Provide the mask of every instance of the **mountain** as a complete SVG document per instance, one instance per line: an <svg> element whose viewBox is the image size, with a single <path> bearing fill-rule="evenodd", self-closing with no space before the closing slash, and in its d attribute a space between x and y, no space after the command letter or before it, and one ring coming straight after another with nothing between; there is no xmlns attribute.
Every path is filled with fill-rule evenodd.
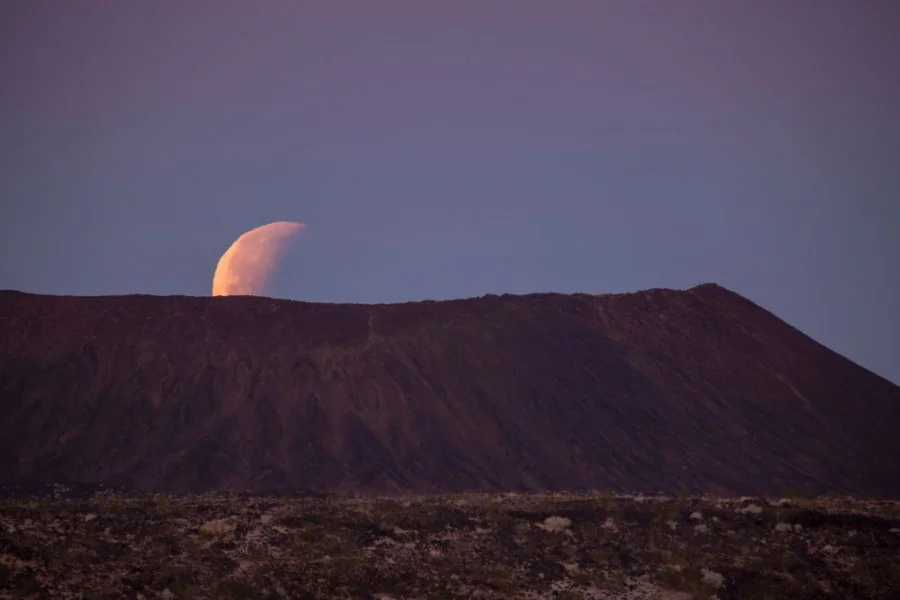
<svg viewBox="0 0 900 600"><path fill-rule="evenodd" d="M319 304L255 297L63 297L0 291L0 481L98 483L167 492L297 490L380 493L476 490L601 489L650 492L683 490L724 494L780 493L788 489L900 498L900 388L824 347L744 297L712 283L685 290L658 289L619 295L541 294L383 305Z"/></svg>

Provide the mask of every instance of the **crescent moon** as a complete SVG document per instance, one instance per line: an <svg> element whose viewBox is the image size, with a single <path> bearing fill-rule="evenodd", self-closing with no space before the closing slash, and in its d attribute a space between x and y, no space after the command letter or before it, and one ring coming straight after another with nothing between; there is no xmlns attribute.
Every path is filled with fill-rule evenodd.
<svg viewBox="0 0 900 600"><path fill-rule="evenodd" d="M264 295L271 276L284 254L291 240L306 228L305 224L294 222L274 222L251 230L238 237L219 260L213 277L212 296L243 295Z"/></svg>

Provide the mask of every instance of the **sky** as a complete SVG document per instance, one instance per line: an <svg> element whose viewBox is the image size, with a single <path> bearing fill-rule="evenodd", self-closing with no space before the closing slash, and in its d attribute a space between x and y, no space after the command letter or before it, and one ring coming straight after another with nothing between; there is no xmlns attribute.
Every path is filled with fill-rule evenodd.
<svg viewBox="0 0 900 600"><path fill-rule="evenodd" d="M740 2L631 0L278 1L30 1L0 5L0 289L72 295L160 294L209 295L217 260L241 233L273 221L300 221L308 227L286 254L268 290L271 296L321 302L392 302L534 292L611 293L716 282L742 294L834 350L900 384L900 35L900 7L895 0L757 0Z"/></svg>

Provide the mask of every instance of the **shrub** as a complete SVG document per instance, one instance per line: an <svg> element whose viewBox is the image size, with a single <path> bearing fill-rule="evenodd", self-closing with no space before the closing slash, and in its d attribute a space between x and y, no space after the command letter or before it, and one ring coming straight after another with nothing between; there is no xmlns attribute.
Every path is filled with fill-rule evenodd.
<svg viewBox="0 0 900 600"><path fill-rule="evenodd" d="M254 600L262 596L251 586L247 583L236 579L223 579L217 585L215 591L217 597L222 598L222 597L237 600Z"/></svg>

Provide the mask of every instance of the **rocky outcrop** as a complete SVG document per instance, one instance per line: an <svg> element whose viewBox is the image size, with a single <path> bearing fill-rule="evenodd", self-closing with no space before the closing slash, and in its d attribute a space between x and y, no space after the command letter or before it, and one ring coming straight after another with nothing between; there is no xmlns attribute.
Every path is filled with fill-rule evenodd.
<svg viewBox="0 0 900 600"><path fill-rule="evenodd" d="M692 490L719 493L777 493L787 489L900 497L900 388L824 347L745 298L710 283L685 291L657 290L606 296L545 294L389 305L316 304L257 297L62 297L0 292L0 481L101 483L150 491L261 490L279 489L374 492L609 488L624 491Z"/></svg>

